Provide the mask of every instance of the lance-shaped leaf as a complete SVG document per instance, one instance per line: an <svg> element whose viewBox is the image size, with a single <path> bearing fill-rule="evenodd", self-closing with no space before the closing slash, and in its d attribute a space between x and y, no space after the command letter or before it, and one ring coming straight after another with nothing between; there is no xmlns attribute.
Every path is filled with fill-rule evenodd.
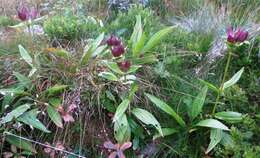
<svg viewBox="0 0 260 158"><path fill-rule="evenodd" d="M5 137L7 142L21 149L23 149L29 151L33 153L37 153L32 144L29 142L25 140L19 138L12 135L6 135L6 137Z"/></svg>
<svg viewBox="0 0 260 158"><path fill-rule="evenodd" d="M220 129L211 129L210 138L210 143L205 153L207 154L221 141L223 136L223 131Z"/></svg>
<svg viewBox="0 0 260 158"><path fill-rule="evenodd" d="M131 136L131 129L128 122L127 118L125 114L122 114L120 118L115 121L114 126L114 132L115 138L118 142L122 144L123 143L130 140Z"/></svg>
<svg viewBox="0 0 260 158"><path fill-rule="evenodd" d="M163 137L164 136L169 136L173 134L178 132L179 131L173 128L162 128ZM153 136L153 140L161 137L162 136L158 133Z"/></svg>
<svg viewBox="0 0 260 158"><path fill-rule="evenodd" d="M97 75L108 80L113 81L118 81L117 75L116 77L113 73L109 72L102 72Z"/></svg>
<svg viewBox="0 0 260 158"><path fill-rule="evenodd" d="M22 45L17 46L19 47L20 54L23 59L32 67L33 67L33 62L32 58L28 52L26 51Z"/></svg>
<svg viewBox="0 0 260 158"><path fill-rule="evenodd" d="M119 106L117 107L116 112L113 119L114 122L118 120L125 112L127 109L130 102L128 99L124 99L126 100L123 100Z"/></svg>
<svg viewBox="0 0 260 158"><path fill-rule="evenodd" d="M25 104L23 105L22 105L16 108L6 115L5 117L1 118L0 123L0 125L11 121L14 119L18 118L20 116L30 108L32 106L29 104Z"/></svg>
<svg viewBox="0 0 260 158"><path fill-rule="evenodd" d="M186 125L182 118L167 104L156 97L152 95L148 94L145 94L156 106L171 116L183 127L187 126Z"/></svg>
<svg viewBox="0 0 260 158"><path fill-rule="evenodd" d="M244 116L240 113L231 111L226 111L222 112L219 112L215 114L215 117L218 119L233 123L236 123L242 121L243 117Z"/></svg>
<svg viewBox="0 0 260 158"><path fill-rule="evenodd" d="M203 120L197 123L196 126L205 127L220 129L225 130L229 130L229 128L225 125L219 121L214 119L205 119L207 120Z"/></svg>
<svg viewBox="0 0 260 158"><path fill-rule="evenodd" d="M231 79L225 82L223 86L223 90L224 90L229 87L230 87L235 84L237 83L241 76L244 71L244 67L241 69L235 74L234 75Z"/></svg>
<svg viewBox="0 0 260 158"><path fill-rule="evenodd" d="M38 113L37 109L34 109L30 111L25 113L16 119L20 122L22 122L28 125L38 129L44 132L49 133L51 132L35 117L37 117L37 113Z"/></svg>
<svg viewBox="0 0 260 158"><path fill-rule="evenodd" d="M142 50L142 52L146 53L147 52L152 50L150 49L152 49L160 43L163 38L171 32L173 31L173 29L177 26L171 26L173 27L168 27L159 31L152 36L146 44Z"/></svg>
<svg viewBox="0 0 260 158"><path fill-rule="evenodd" d="M145 124L154 126L160 134L162 137L163 135L163 134L160 124L154 116L149 112L143 109L139 108L136 108L132 110L132 112L139 120Z"/></svg>
<svg viewBox="0 0 260 158"><path fill-rule="evenodd" d="M60 115L58 111L54 108L52 106L48 106L47 109L48 116L50 117L50 118L58 127L63 128L62 120Z"/></svg>
<svg viewBox="0 0 260 158"><path fill-rule="evenodd" d="M205 100L207 93L208 88L206 85L197 96L194 100L192 104L191 110L190 112L190 116L191 120L192 120L198 116L202 110Z"/></svg>

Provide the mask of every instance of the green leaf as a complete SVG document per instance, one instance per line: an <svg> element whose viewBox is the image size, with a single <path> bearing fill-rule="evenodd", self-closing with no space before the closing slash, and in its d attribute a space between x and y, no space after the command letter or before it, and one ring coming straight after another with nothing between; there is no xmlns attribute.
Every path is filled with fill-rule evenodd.
<svg viewBox="0 0 260 158"><path fill-rule="evenodd" d="M127 74L136 72L141 66L139 65L132 65L128 71L127 70Z"/></svg>
<svg viewBox="0 0 260 158"><path fill-rule="evenodd" d="M205 100L207 93L208 88L206 85L197 96L193 102L191 109L190 115L191 119L192 120L198 116L202 110Z"/></svg>
<svg viewBox="0 0 260 158"><path fill-rule="evenodd" d="M56 108L57 108L62 104L62 100L59 98L50 98L49 100L49 104Z"/></svg>
<svg viewBox="0 0 260 158"><path fill-rule="evenodd" d="M118 81L117 75L116 77L113 73L109 72L102 72L97 75L101 77L102 77L111 81Z"/></svg>
<svg viewBox="0 0 260 158"><path fill-rule="evenodd" d="M225 111L227 112L223 111L225 112L219 112L215 114L215 117L218 119L233 123L236 123L242 121L243 117L241 113L230 111Z"/></svg>
<svg viewBox="0 0 260 158"><path fill-rule="evenodd" d="M57 110L51 106L49 106L48 105L47 110L48 115L50 118L58 127L63 128L63 125L61 117Z"/></svg>
<svg viewBox="0 0 260 158"><path fill-rule="evenodd" d="M160 43L163 38L171 32L172 32L175 27L176 26L171 26L173 27L168 27L164 29L159 31L151 37L149 41L147 42L142 51L143 53L144 51L144 53L149 51Z"/></svg>
<svg viewBox="0 0 260 158"><path fill-rule="evenodd" d="M200 82L207 86L208 86L209 89L213 90L213 91L218 93L219 91L219 89L212 84L206 81L199 79Z"/></svg>
<svg viewBox="0 0 260 158"><path fill-rule="evenodd" d="M132 44L132 48L133 56L136 57L140 55L141 51L144 46L145 39L145 35L143 34L143 30L142 26L141 17L139 14L137 17L136 15L136 23L134 29L134 30L130 39L130 40Z"/></svg>
<svg viewBox="0 0 260 158"><path fill-rule="evenodd" d="M32 67L34 67L33 64L32 58L28 52L26 51L22 45L17 46L19 47L20 54L23 59Z"/></svg>
<svg viewBox="0 0 260 158"><path fill-rule="evenodd" d="M222 130L218 129L211 129L210 138L210 143L205 153L207 154L219 143L222 139L223 135L222 132L223 134Z"/></svg>
<svg viewBox="0 0 260 158"><path fill-rule="evenodd" d="M18 118L20 116L30 108L32 106L29 104L25 104L23 105L22 105L16 108L6 115L5 117L1 118L0 123L0 125L11 121L14 119Z"/></svg>
<svg viewBox="0 0 260 158"><path fill-rule="evenodd" d="M18 121L21 122L22 122L28 125L38 129L44 132L49 133L51 132L36 118L38 112L37 109L34 109L30 111L25 113L17 118Z"/></svg>
<svg viewBox="0 0 260 158"><path fill-rule="evenodd" d="M130 140L131 136L131 131L127 118L125 114L124 114L118 119L117 120L114 125L114 132L115 138L118 142L119 143L121 144Z"/></svg>
<svg viewBox="0 0 260 158"><path fill-rule="evenodd" d="M173 134L179 131L173 128L162 128L163 137L164 136L168 136ZM153 136L153 140L154 140L161 137L161 136L158 132L157 134Z"/></svg>
<svg viewBox="0 0 260 158"><path fill-rule="evenodd" d="M223 90L224 90L229 87L230 87L235 84L237 83L241 76L244 71L244 67L242 68L235 74L234 75L231 79L225 82L223 86Z"/></svg>
<svg viewBox="0 0 260 158"><path fill-rule="evenodd" d="M14 145L19 148L22 149L35 153L37 153L33 146L30 142L26 141L11 135L6 135L6 137L5 137L7 142L13 145Z"/></svg>
<svg viewBox="0 0 260 158"><path fill-rule="evenodd" d="M13 73L18 80L21 86L22 85L23 87L27 87L25 88L29 89L32 83L30 79L27 77L18 72L13 72Z"/></svg>
<svg viewBox="0 0 260 158"><path fill-rule="evenodd" d="M229 130L229 128L219 121L214 119L205 119L207 120L203 120L196 124L195 126L207 127L212 128L220 129L225 130Z"/></svg>
<svg viewBox="0 0 260 158"><path fill-rule="evenodd" d="M0 89L0 94L5 95L12 95L10 96L16 95L29 94L20 89L11 88L9 89Z"/></svg>
<svg viewBox="0 0 260 158"><path fill-rule="evenodd" d="M165 112L170 115L183 127L187 126L186 125L182 118L168 105L167 104L156 97L152 95L148 94L145 94L156 106Z"/></svg>
<svg viewBox="0 0 260 158"><path fill-rule="evenodd" d="M226 132L222 132L222 139L220 143L226 147L231 148L235 147L234 146L234 141L233 141L231 136L227 133Z"/></svg>
<svg viewBox="0 0 260 158"><path fill-rule="evenodd" d="M107 61L104 62L107 67L114 72L122 75L123 74L125 73L121 71L117 64L118 63L112 62L105 62Z"/></svg>
<svg viewBox="0 0 260 158"><path fill-rule="evenodd" d="M117 121L125 112L127 109L130 102L128 99L124 99L126 100L123 100L119 106L117 107L116 112L113 119L113 122Z"/></svg>
<svg viewBox="0 0 260 158"><path fill-rule="evenodd" d="M140 108L136 108L132 110L132 113L142 122L147 125L151 125L155 127L162 137L163 135L163 134L160 124L154 116L149 112L143 109Z"/></svg>
<svg viewBox="0 0 260 158"><path fill-rule="evenodd" d="M69 86L67 85L54 85L54 86L47 89L47 93L50 95L55 95L62 92L63 91Z"/></svg>
<svg viewBox="0 0 260 158"><path fill-rule="evenodd" d="M91 44L88 48L83 55L81 59L81 65L83 65L87 64L89 60L93 55L96 50L96 54L97 53L97 49L100 45L104 38L104 35L106 34L103 33L99 35ZM98 51L100 51L99 49Z"/></svg>
<svg viewBox="0 0 260 158"><path fill-rule="evenodd" d="M144 56L142 57L138 57L133 59L133 62L136 64L141 65L145 64L149 64L153 63L158 62L158 60L156 56L152 54L144 54Z"/></svg>

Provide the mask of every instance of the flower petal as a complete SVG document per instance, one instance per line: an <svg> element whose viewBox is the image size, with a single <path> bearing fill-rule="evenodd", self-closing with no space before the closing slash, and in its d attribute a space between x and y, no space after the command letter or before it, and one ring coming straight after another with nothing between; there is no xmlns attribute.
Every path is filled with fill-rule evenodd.
<svg viewBox="0 0 260 158"><path fill-rule="evenodd" d="M115 151L111 153L108 158L117 158L117 151L116 153Z"/></svg>
<svg viewBox="0 0 260 158"><path fill-rule="evenodd" d="M131 142L127 142L123 144L120 148L120 150L124 151L125 150L131 147L132 145L132 143Z"/></svg>
<svg viewBox="0 0 260 158"><path fill-rule="evenodd" d="M111 141L108 141L104 142L103 146L107 149L111 149L116 150L117 149L115 143L114 145Z"/></svg>

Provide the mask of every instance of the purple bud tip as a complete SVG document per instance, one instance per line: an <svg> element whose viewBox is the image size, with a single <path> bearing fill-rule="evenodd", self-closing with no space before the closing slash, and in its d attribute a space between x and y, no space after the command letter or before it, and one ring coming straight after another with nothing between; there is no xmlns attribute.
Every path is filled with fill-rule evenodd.
<svg viewBox="0 0 260 158"><path fill-rule="evenodd" d="M248 32L239 28L234 32L233 28L231 27L230 26L227 30L227 41L231 43L244 42L248 37Z"/></svg>
<svg viewBox="0 0 260 158"><path fill-rule="evenodd" d="M22 7L22 8L18 10L18 16L20 20L24 21L28 20L29 15L29 11L28 8L24 7Z"/></svg>
<svg viewBox="0 0 260 158"><path fill-rule="evenodd" d="M117 63L119 67L122 71L127 72L129 69L131 65L130 61L124 61Z"/></svg>
<svg viewBox="0 0 260 158"><path fill-rule="evenodd" d="M108 38L107 43L109 46L115 46L121 44L121 42L119 38L113 35L112 35Z"/></svg>
<svg viewBox="0 0 260 158"><path fill-rule="evenodd" d="M125 50L124 46L120 44L121 45L114 46L112 49L112 54L114 57L118 57L122 55L125 51Z"/></svg>

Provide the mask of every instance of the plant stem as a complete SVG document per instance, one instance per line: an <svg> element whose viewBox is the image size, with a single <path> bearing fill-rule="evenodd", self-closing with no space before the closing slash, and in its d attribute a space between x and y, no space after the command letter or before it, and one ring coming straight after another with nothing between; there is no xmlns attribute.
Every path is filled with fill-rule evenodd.
<svg viewBox="0 0 260 158"><path fill-rule="evenodd" d="M215 113L216 107L219 101L220 97L220 95L223 91L223 87L227 76L228 70L230 64L231 58L232 53L229 51L228 53L228 57L226 65L224 72L224 75L222 79L221 86L220 86L218 94L216 99L215 104L212 111L212 115L216 114Z"/></svg>

